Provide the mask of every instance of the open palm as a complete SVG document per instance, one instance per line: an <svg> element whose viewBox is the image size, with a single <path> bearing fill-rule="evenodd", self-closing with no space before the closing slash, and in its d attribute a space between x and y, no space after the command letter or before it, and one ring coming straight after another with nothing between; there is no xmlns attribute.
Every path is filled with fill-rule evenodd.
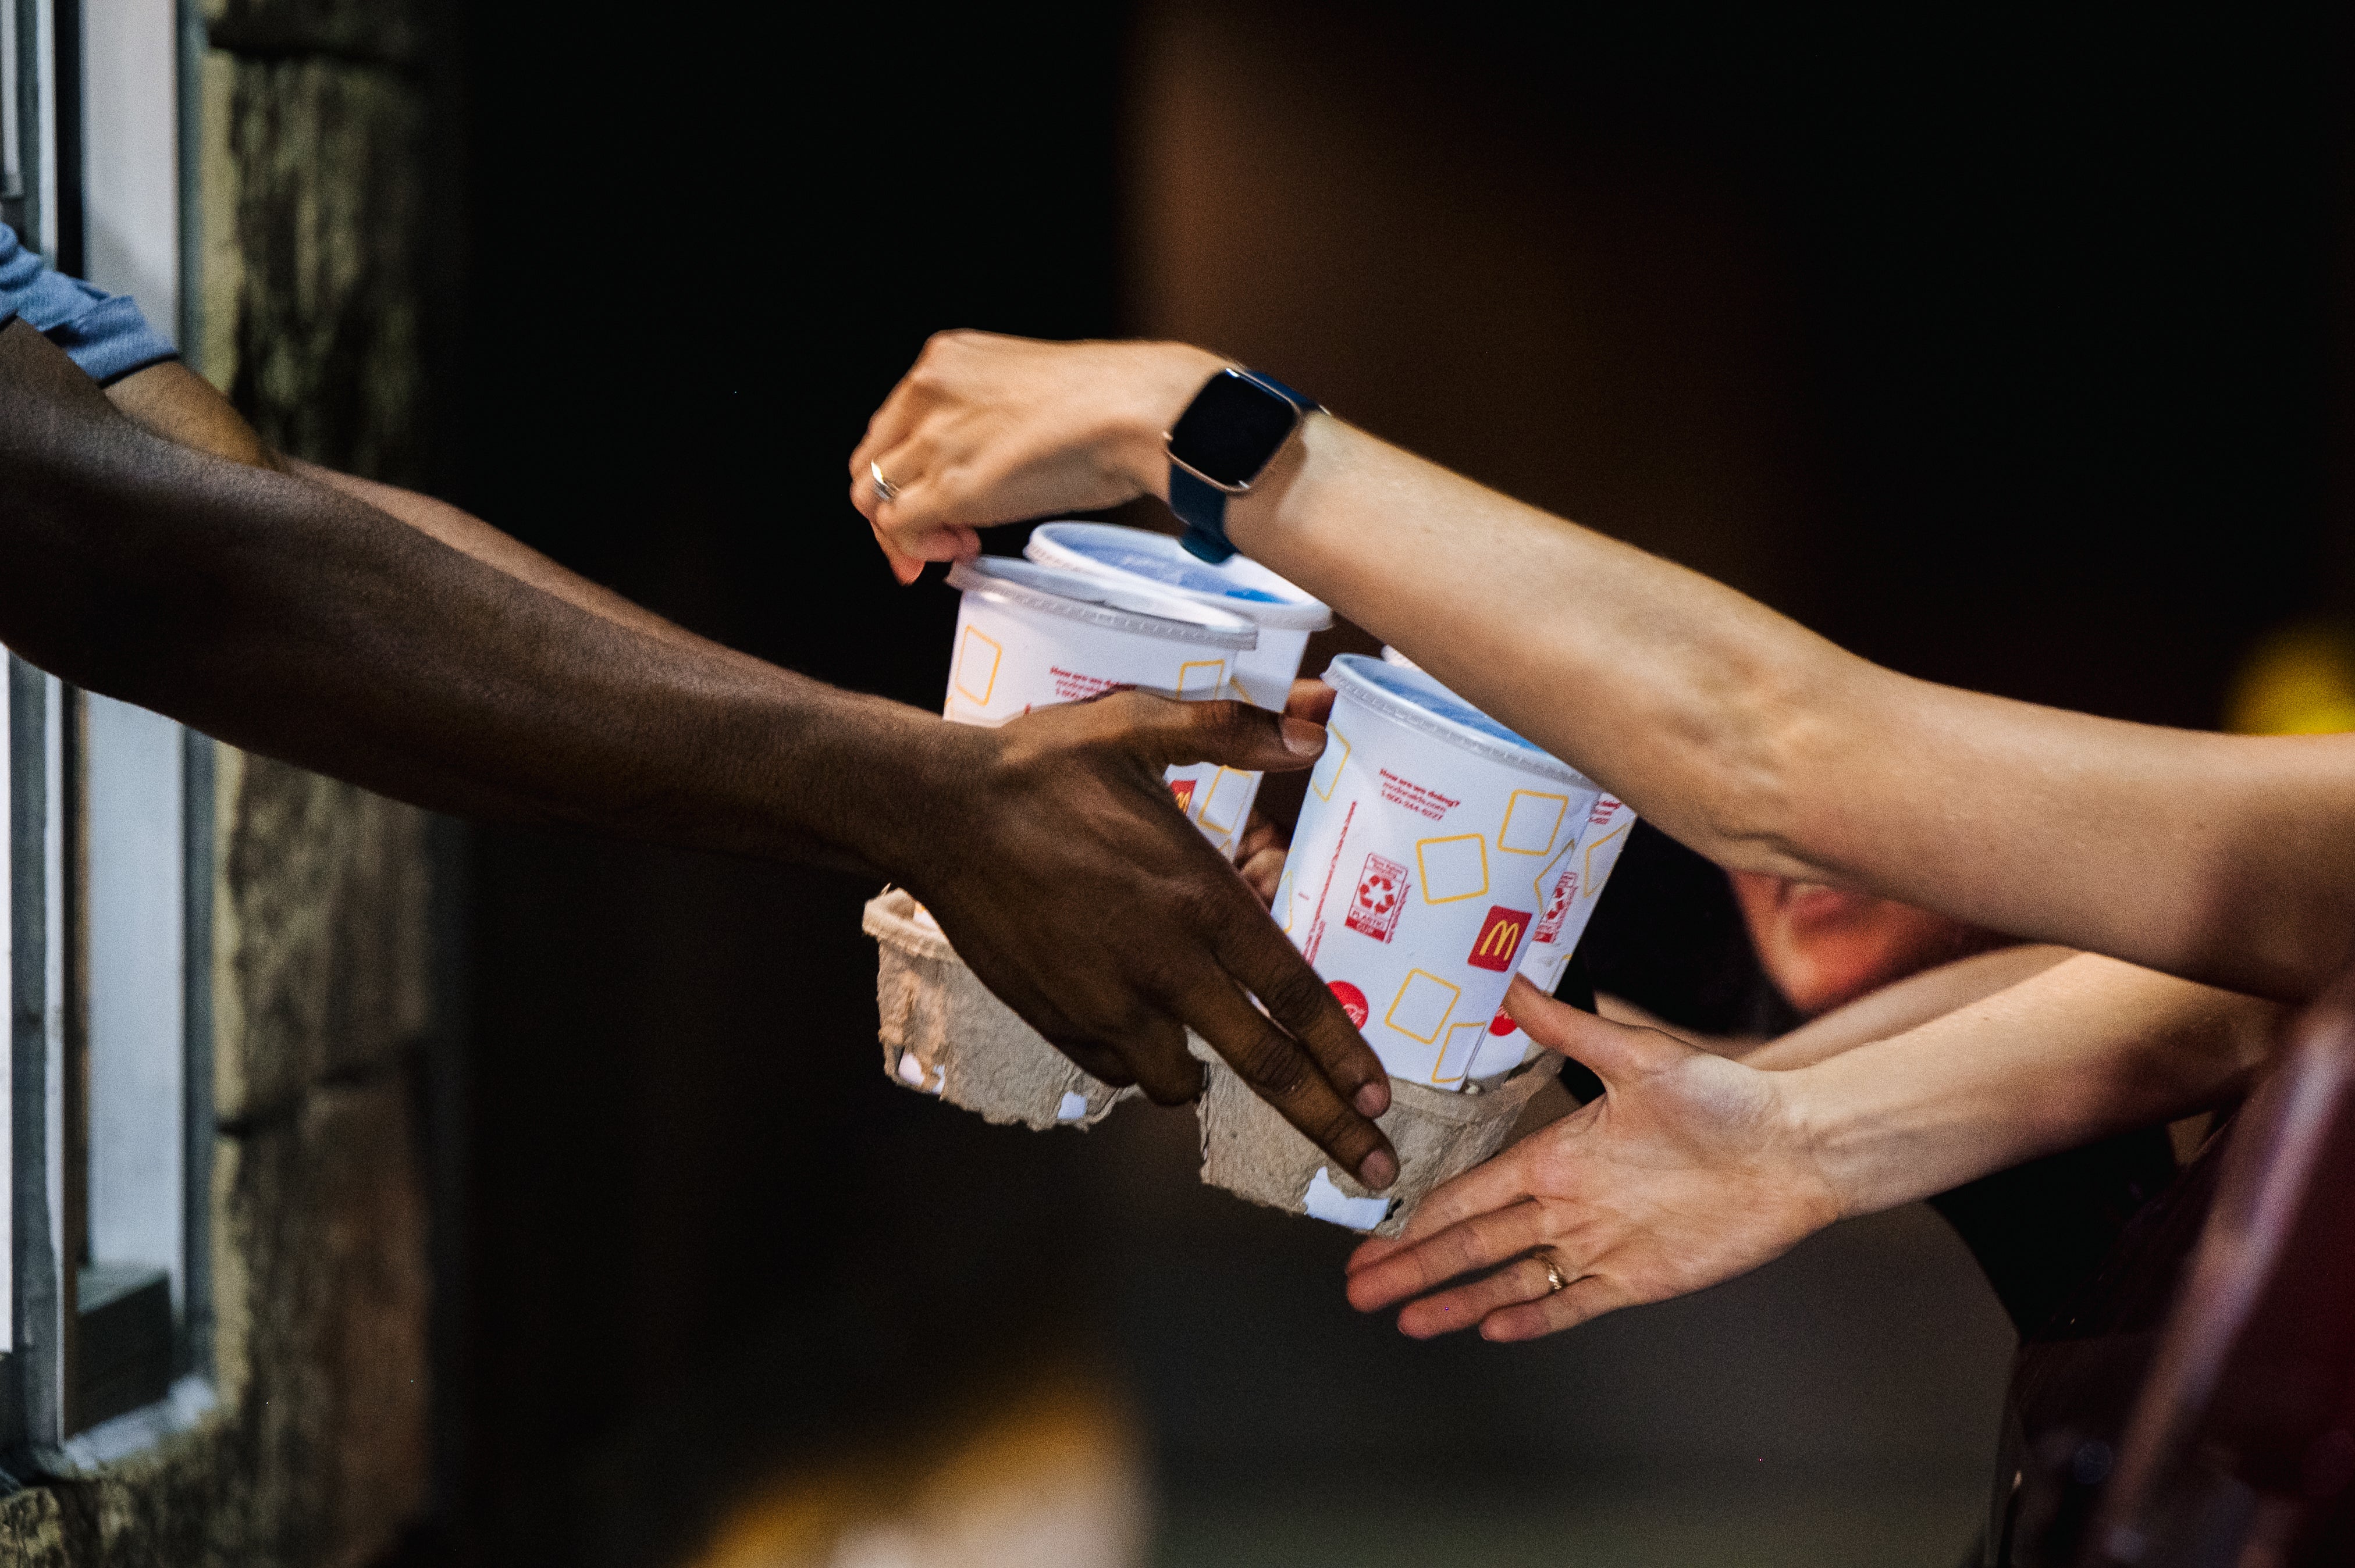
<svg viewBox="0 0 2355 1568"><path fill-rule="evenodd" d="M1348 1298L1362 1311L1407 1301L1400 1329L1417 1339L1478 1325L1485 1339L1516 1341L1554 1332L1621 1307L1668 1298L1746 1273L1839 1216L1838 1204L1775 1074L1749 1069L1657 1032L1610 1022L1552 1001L1517 979L1507 1006L1533 1039L1587 1065L1604 1080L1606 1094L1432 1193L1398 1239L1368 1241L1349 1260ZM1568 1283L1556 1291L1546 1262Z"/></svg>

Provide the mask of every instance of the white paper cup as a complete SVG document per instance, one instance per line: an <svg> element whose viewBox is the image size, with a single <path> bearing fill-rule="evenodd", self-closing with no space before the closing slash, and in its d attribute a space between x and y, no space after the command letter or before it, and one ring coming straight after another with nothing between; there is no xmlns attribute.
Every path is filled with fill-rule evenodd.
<svg viewBox="0 0 2355 1568"><path fill-rule="evenodd" d="M1599 793L1576 772L1473 708L1423 673L1359 655L1337 657L1324 676L1337 689L1326 749L1314 771L1273 909L1281 925L1348 1011L1392 1076L1447 1089L1463 1088L1544 907L1539 876L1573 843Z"/></svg>
<svg viewBox="0 0 2355 1568"><path fill-rule="evenodd" d="M1592 916L1597 901L1637 821L1632 810L1612 796L1598 793L1572 844L1540 872L1533 885L1540 890L1540 913L1520 969L1542 992L1551 995ZM1491 1034L1474 1061L1470 1075L1479 1080L1509 1071L1540 1049L1507 1014L1497 1013Z"/></svg>
<svg viewBox="0 0 2355 1568"><path fill-rule="evenodd" d="M1251 621L1178 595L1018 559L985 556L954 567L948 580L963 590L944 716L957 722L996 726L1035 708L1083 699L1111 689L1133 687L1187 701L1239 697L1234 678L1239 660L1257 648L1260 634ZM1243 823L1243 812L1225 810L1220 779L1253 778L1232 769L1190 766L1167 769L1174 795L1213 843L1231 854Z"/></svg>
<svg viewBox="0 0 2355 1568"><path fill-rule="evenodd" d="M1552 996L1636 820L1634 811L1614 797L1600 793L1574 839L1536 878L1543 908L1519 971L1546 994ZM1491 1022L1489 1036L1474 1058L1469 1076L1476 1082L1509 1072L1541 1049L1501 1010ZM1421 666L1387 644L1380 652L1384 662L1418 672ZM1599 788L1581 778L1585 789Z"/></svg>
<svg viewBox="0 0 2355 1568"><path fill-rule="evenodd" d="M1333 617L1326 605L1278 575L1240 555L1216 566L1197 558L1170 535L1112 524L1060 520L1036 528L1024 554L1039 564L1083 573L1147 591L1176 595L1192 603L1248 620L1258 630L1258 645L1238 655L1232 675L1238 696L1265 709L1282 712L1312 632L1329 627ZM1239 837L1260 787L1263 775L1203 764L1169 772L1172 787L1212 841L1231 843Z"/></svg>

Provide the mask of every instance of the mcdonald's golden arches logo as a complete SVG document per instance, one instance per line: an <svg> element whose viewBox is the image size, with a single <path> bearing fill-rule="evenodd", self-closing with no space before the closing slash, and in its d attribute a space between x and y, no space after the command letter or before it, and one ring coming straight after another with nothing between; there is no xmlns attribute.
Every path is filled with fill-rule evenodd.
<svg viewBox="0 0 2355 1568"><path fill-rule="evenodd" d="M1492 906L1484 921L1466 961L1473 967L1500 972L1511 969L1533 916L1529 913Z"/></svg>

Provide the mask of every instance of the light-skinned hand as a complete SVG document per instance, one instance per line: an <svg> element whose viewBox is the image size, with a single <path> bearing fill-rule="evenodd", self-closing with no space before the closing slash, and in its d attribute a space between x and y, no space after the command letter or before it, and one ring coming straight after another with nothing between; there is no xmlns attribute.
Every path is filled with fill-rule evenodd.
<svg viewBox="0 0 2355 1568"><path fill-rule="evenodd" d="M848 463L851 503L867 518L900 582L912 582L927 561L968 559L978 552L977 527L1101 508L1167 490L1163 436L1224 360L1185 344L1102 342L1053 343L967 331L937 333L876 414ZM874 483L878 470L895 490L885 502Z"/></svg>
<svg viewBox="0 0 2355 1568"><path fill-rule="evenodd" d="M1778 1075L1744 1067L1656 1031L1614 1023L1551 1000L1517 976L1506 1006L1535 1041L1594 1070L1606 1093L1432 1193L1399 1238L1368 1240L1348 1261L1348 1298L1368 1312L1406 1300L1398 1326L1415 1339L1475 1327L1489 1340L1522 1340L1558 1331L1616 1308L1679 1296L1757 1267L1841 1215L1837 1194L1811 1150L1807 1129ZM1554 1292L1540 1250L1569 1283Z"/></svg>

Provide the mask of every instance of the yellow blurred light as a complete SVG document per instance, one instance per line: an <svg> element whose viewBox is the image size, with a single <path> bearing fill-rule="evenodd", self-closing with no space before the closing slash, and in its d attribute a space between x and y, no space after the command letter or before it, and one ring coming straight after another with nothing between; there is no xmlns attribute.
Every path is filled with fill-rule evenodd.
<svg viewBox="0 0 2355 1568"><path fill-rule="evenodd" d="M1045 1368L1029 1383L959 1414L917 1412L896 1441L817 1467L784 1470L755 1485L726 1512L709 1540L678 1568L1143 1568L1150 1531L1149 1489L1140 1425L1117 1390L1085 1368Z"/></svg>
<svg viewBox="0 0 2355 1568"><path fill-rule="evenodd" d="M2355 630L2338 623L2308 622L2285 628L2270 635L2249 654L2236 677L2226 705L2225 728L2235 733L2274 735L2355 732Z"/></svg>

